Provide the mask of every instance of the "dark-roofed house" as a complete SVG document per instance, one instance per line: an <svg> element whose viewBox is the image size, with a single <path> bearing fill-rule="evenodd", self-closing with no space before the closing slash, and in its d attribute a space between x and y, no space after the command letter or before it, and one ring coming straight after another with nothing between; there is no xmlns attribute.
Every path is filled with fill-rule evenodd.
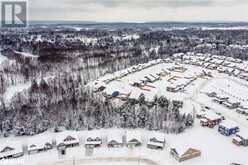
<svg viewBox="0 0 248 165"><path fill-rule="evenodd" d="M126 134L126 145L129 147L133 147L140 146L141 144L141 135L139 131L127 131Z"/></svg>
<svg viewBox="0 0 248 165"><path fill-rule="evenodd" d="M23 152L22 144L18 142L14 141L16 142L12 141L14 142L11 142L7 144L6 143L1 146L0 149L0 159L2 159L15 158L20 157L24 155L24 150Z"/></svg>
<svg viewBox="0 0 248 165"><path fill-rule="evenodd" d="M149 138L149 140L147 144L147 148L154 149L163 149L165 145L165 141L164 134L162 133L155 132L157 133L152 133Z"/></svg>
<svg viewBox="0 0 248 165"><path fill-rule="evenodd" d="M93 134L89 134L86 138L85 143L85 147L88 148L93 148L101 146L102 142L102 138L98 135L91 133Z"/></svg>
<svg viewBox="0 0 248 165"><path fill-rule="evenodd" d="M123 145L122 132L116 131L114 131L108 135L107 144L108 147L122 147Z"/></svg>
<svg viewBox="0 0 248 165"><path fill-rule="evenodd" d="M63 132L59 133L56 137L57 146L58 150L60 147L71 147L78 146L80 142L78 136L75 132L71 132L67 131L69 132Z"/></svg>

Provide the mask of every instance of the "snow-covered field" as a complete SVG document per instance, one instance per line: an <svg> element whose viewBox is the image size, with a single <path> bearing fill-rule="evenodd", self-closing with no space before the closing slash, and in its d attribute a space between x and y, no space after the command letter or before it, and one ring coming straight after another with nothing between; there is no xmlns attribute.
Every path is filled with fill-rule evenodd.
<svg viewBox="0 0 248 165"><path fill-rule="evenodd" d="M108 135L120 130L124 137L127 130L121 129L105 129L89 131L80 131L76 132L80 140L80 146L67 149L65 156L59 155L57 150L53 149L46 152L30 155L26 154L20 158L4 161L0 161L0 164L13 165L65 165L69 164L84 165L84 164L91 165L131 165L135 164L172 165L176 164L189 165L227 165L231 163L248 164L248 148L234 145L232 142L233 135L229 137L224 136L218 132L217 127L213 128L201 127L199 119L196 119L193 127L180 134L163 134L166 141L166 145L164 150L152 150L145 147L148 141L148 136L155 132L139 129L142 136L142 146L130 149L125 146L118 148L108 148L106 145ZM152 101L155 95L161 96L163 95L171 99L180 100L184 101L183 112L189 112L200 113L203 106L208 106L213 113L220 113L228 120L236 122L243 133L248 133L248 117L237 113L234 109L229 109L217 103L213 102L211 98L206 95L206 92L216 92L218 96L229 97L230 101L236 102L240 102L243 107L248 107L248 82L239 78L222 73L220 73L216 70L203 68L199 66L188 65L184 64L177 64L171 62L167 63L160 63L135 72L128 72L131 68L109 75L100 78L97 82L100 82L107 87L102 91L109 95L116 91L130 94L130 98L137 99L142 92L148 101ZM202 156L180 163L177 162L170 154L170 148L176 148L179 150L186 150L191 147L202 151ZM87 156L84 142L87 135L92 133L100 135L104 141L101 147L94 149L91 156ZM153 86L147 91L131 85L134 81L138 82L148 76L152 78L150 74L154 75L161 72L166 73L157 80L149 85ZM7 141L18 142L24 145L28 143L27 137L11 137L0 139L0 143L3 144ZM39 135L30 138L42 139L38 137L50 137L53 139L60 134L65 133L54 133L49 131ZM180 92L171 92L167 91L167 87L186 84ZM184 71L173 70L174 66L180 67ZM210 72L212 76L207 76L203 74ZM195 79L187 83L193 76ZM113 77L120 77L110 81ZM125 73L128 73L124 76L119 76Z"/></svg>

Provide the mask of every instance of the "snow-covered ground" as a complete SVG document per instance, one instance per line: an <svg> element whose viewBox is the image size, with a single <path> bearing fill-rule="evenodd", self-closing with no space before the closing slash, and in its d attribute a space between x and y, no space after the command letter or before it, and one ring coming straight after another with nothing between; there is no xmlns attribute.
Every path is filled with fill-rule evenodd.
<svg viewBox="0 0 248 165"><path fill-rule="evenodd" d="M99 165L103 163L100 161L91 161L95 159L102 159L105 164L117 165L120 162L110 161L121 157L121 165L130 164L128 159L136 158L152 160L158 164L165 165L181 164L186 165L225 165L234 162L244 164L244 165L248 163L247 155L248 149L244 147L239 147L231 143L231 137L226 137L218 133L216 129L202 128L197 121L195 125L192 129L189 129L185 132L177 135L175 134L164 134L166 141L166 145L164 150L155 150L147 149L146 146L147 139L149 135L155 133L151 131L140 130L142 137L142 145L143 146L131 149L126 147L116 148L108 148L106 145L106 139L109 134L120 130L115 129L103 130L95 130L96 133L100 134L104 142L103 146L94 150L92 156L85 156L86 150L83 145L84 139L90 132L86 131L77 132L82 142L80 146L67 149L65 157L60 156L55 148L46 152L29 155L25 154L23 157L6 161L6 165L18 164L19 165L53 165L59 162L58 164L72 164L74 160L77 165L85 164L90 165ZM170 156L169 151L172 146L182 150L188 149L188 147L193 147L202 151L202 156L194 159L179 163ZM26 137L10 137L9 140L21 141L27 144ZM46 132L42 135L38 135L33 138L39 139L38 137L47 135L55 137L55 133ZM1 139L2 144L7 139ZM109 160L106 163L103 159ZM125 135L125 130L121 130ZM3 165L5 161L0 161ZM142 162L145 164L150 164L148 163ZM136 162L131 163L132 165Z"/></svg>
<svg viewBox="0 0 248 165"><path fill-rule="evenodd" d="M8 104L10 103L12 98L17 94L23 91L24 90L29 89L31 86L31 81L29 81L25 83L20 83L14 86L13 85L8 87L3 95L4 96L3 98L5 103ZM51 76L43 77L44 80L47 81L50 79L53 79L54 77L52 74ZM37 81L38 85L40 83L41 79L40 77Z"/></svg>
<svg viewBox="0 0 248 165"><path fill-rule="evenodd" d="M9 103L14 95L24 90L29 88L31 86L31 82L27 82L29 83L20 84L15 86L11 86L8 88L7 89L5 93L4 94L4 99L6 103Z"/></svg>
<svg viewBox="0 0 248 165"><path fill-rule="evenodd" d="M0 64L5 61L8 60L7 57L3 56L0 52Z"/></svg>
<svg viewBox="0 0 248 165"><path fill-rule="evenodd" d="M153 150L146 148L149 135L154 134L154 132L140 129L136 129L141 132L142 146L130 149L125 146L118 148L108 148L106 145L108 135L118 132L125 136L127 130L119 129L105 129L89 131L81 131L75 132L78 136L80 140L80 146L67 149L65 157L60 156L57 150L53 149L46 152L30 155L26 154L20 158L5 161L0 161L0 164L13 165L53 165L58 164L65 165L69 164L84 165L84 164L91 165L117 165L136 164L171 165L177 164L188 165L227 165L231 163L239 163L244 165L248 164L248 160L247 156L248 152L248 147L238 147L232 143L232 139L233 135L229 137L224 136L217 131L217 126L213 129L200 126L200 120L196 119L193 127L180 134L163 134L166 141L166 145L164 150ZM182 64L177 65L174 63L170 62L168 63L160 63L135 72L129 72L132 68L117 72L100 78L97 82L102 82L102 85L106 85L104 92L110 95L116 91L124 93L131 93L129 97L137 98L139 94L144 93L146 98L150 102L156 94L159 96L163 95L170 99L183 100L185 104L181 111L198 113L202 111L202 106L208 106L213 113L221 113L227 119L237 123L242 133L248 133L248 121L245 115L238 114L235 110L229 109L212 101L212 98L206 95L206 92L216 92L218 96L228 96L231 101L240 102L242 106L248 107L248 85L247 81L241 79L233 76L197 66ZM200 157L180 163L170 156L170 148L176 148L179 150L185 150L190 147L201 150L202 154ZM149 84L155 87L148 91L129 85L134 81L138 81L151 74L154 75L162 71L169 73L161 77L161 79ZM84 142L87 135L97 134L103 138L103 146L93 150L92 156L87 156ZM186 83L192 76L196 78L177 93L167 91L168 86L178 85ZM7 141L18 142L27 145L27 137L10 137L0 139L0 143L3 144ZM48 132L28 138L40 139L46 137L54 139L60 134L65 132L59 133ZM171 70L174 66L186 68L186 71L175 71ZM204 69L205 73L210 72L212 76L201 76ZM149 163L140 160L152 160ZM130 73L123 76L119 76L124 73ZM113 77L120 77L110 81Z"/></svg>

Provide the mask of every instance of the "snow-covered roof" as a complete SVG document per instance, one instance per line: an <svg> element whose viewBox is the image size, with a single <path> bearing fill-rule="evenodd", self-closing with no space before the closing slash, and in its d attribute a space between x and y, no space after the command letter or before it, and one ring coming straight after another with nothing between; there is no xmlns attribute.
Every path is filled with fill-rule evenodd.
<svg viewBox="0 0 248 165"><path fill-rule="evenodd" d="M57 134L56 134L55 138L56 138L57 145L62 143L65 144L79 143L79 140L77 132L71 131L63 131L65 132L61 132ZM66 137L67 138L70 137L74 138L74 140L66 141Z"/></svg>
<svg viewBox="0 0 248 165"><path fill-rule="evenodd" d="M22 143L19 141L7 141L9 142L4 142L4 144L1 144L0 147L0 158L2 158L8 156L14 155L16 154L23 153ZM7 148L11 148L12 149L4 152L3 150Z"/></svg>
<svg viewBox="0 0 248 165"><path fill-rule="evenodd" d="M165 141L165 137L164 133L156 132L154 132L149 135L149 139L156 138L156 140L158 140L160 142L164 142Z"/></svg>
<svg viewBox="0 0 248 165"><path fill-rule="evenodd" d="M101 87L102 86L106 86L106 83L102 81L98 80L97 79L94 83L94 88L97 89Z"/></svg>
<svg viewBox="0 0 248 165"><path fill-rule="evenodd" d="M87 134L86 139L87 140L88 138L95 139L97 138L102 139L100 134L95 131L91 131Z"/></svg>
<svg viewBox="0 0 248 165"><path fill-rule="evenodd" d="M245 139L248 139L248 132L243 131L239 131L241 132L236 133L236 135L241 137Z"/></svg>
<svg viewBox="0 0 248 165"><path fill-rule="evenodd" d="M113 141L116 141L118 143L124 143L122 141L122 137L123 133L120 131L113 131L108 135L107 142L108 143L109 143Z"/></svg>
<svg viewBox="0 0 248 165"><path fill-rule="evenodd" d="M53 140L51 136L45 135L39 135L32 137L28 139L28 150L32 150L45 148L44 147L46 143L52 144L52 140Z"/></svg>
<svg viewBox="0 0 248 165"><path fill-rule="evenodd" d="M203 116L209 120L216 120L221 119L221 116L217 114L212 111L206 111L205 115Z"/></svg>
<svg viewBox="0 0 248 165"><path fill-rule="evenodd" d="M194 151L200 152L200 150L196 149L193 148L187 145L183 145L179 146L171 149L175 149L175 150L177 153L179 157L181 157L189 151L189 150Z"/></svg>
<svg viewBox="0 0 248 165"><path fill-rule="evenodd" d="M237 142L241 142L242 140L240 137L236 136L232 138L234 139L232 140L236 140Z"/></svg>
<svg viewBox="0 0 248 165"><path fill-rule="evenodd" d="M223 120L225 121L221 121L223 122L219 124L219 125L224 127L228 129L230 129L234 128L239 127L237 123L233 121L229 120Z"/></svg>
<svg viewBox="0 0 248 165"><path fill-rule="evenodd" d="M204 118L202 119L200 119L200 121L205 123L209 121L208 120Z"/></svg>
<svg viewBox="0 0 248 165"><path fill-rule="evenodd" d="M135 139L136 140L140 142L141 142L141 135L140 131L127 131L126 134L126 141L129 142Z"/></svg>

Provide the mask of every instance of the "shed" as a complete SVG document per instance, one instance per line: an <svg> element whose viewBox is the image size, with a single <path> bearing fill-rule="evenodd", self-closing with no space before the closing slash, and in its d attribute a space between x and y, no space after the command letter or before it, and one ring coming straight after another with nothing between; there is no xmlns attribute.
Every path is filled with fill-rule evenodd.
<svg viewBox="0 0 248 165"><path fill-rule="evenodd" d="M112 132L108 135L107 144L108 147L121 147L123 146L122 133L123 132L118 131L114 131Z"/></svg>
<svg viewBox="0 0 248 165"><path fill-rule="evenodd" d="M174 148L171 148L170 153L173 158L174 158L179 162L180 162L191 159L201 156L201 151L197 149L191 148L189 148L185 150L186 149L181 149L181 150L177 148L178 149Z"/></svg>
<svg viewBox="0 0 248 165"><path fill-rule="evenodd" d="M218 131L222 134L226 136L231 136L229 135L235 134L240 131L239 130L238 124L230 120L224 120L223 122L219 124Z"/></svg>
<svg viewBox="0 0 248 165"><path fill-rule="evenodd" d="M133 147L140 146L142 142L141 141L141 136L140 131L127 131L126 134L126 145L129 147Z"/></svg>

